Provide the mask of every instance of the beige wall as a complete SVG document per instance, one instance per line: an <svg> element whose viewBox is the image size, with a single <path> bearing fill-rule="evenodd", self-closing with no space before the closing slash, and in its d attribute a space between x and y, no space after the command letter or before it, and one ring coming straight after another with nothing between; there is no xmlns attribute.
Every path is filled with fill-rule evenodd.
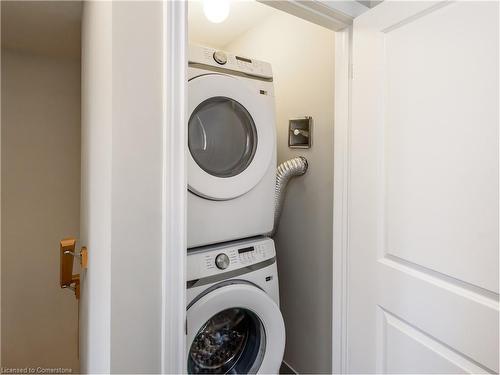
<svg viewBox="0 0 500 375"><path fill-rule="evenodd" d="M74 372L79 369L77 354L77 334L78 304L72 292L59 289L59 240L66 236L79 237L80 178L80 62L74 60L46 57L2 49L1 171L1 213L2 219L1 264L2 334L1 339L2 367L22 367L31 366L72 368Z"/></svg>
<svg viewBox="0 0 500 375"><path fill-rule="evenodd" d="M268 18L226 46L225 50L270 62L273 66L277 114L278 148L278 162L299 155L305 156L309 162L309 170L306 176L292 181L289 187L279 230L275 238L277 247L281 305L286 327L287 341L284 360L300 373L331 372L332 241L333 155L334 32L284 13L279 13ZM292 150L287 147L288 119L307 115L312 116L314 121L313 136L313 147L309 150Z"/></svg>

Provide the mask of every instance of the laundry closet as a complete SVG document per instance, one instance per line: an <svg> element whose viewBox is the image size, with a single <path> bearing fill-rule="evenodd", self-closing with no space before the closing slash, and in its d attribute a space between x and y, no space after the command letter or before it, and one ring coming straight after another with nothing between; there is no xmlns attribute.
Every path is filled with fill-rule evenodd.
<svg viewBox="0 0 500 375"><path fill-rule="evenodd" d="M331 372L332 326L333 156L335 31L258 2L231 2L230 12L223 22L217 23L210 21L201 1L190 1L188 8L190 55L190 69L205 65L206 71L197 74L189 72L188 96L197 95L190 91L199 90L195 77L203 75L231 74L231 70L250 68L239 75L254 76L254 80L246 80L249 86L255 84L262 93L268 91L275 104L275 120L266 120L275 125L277 154L274 166L293 158L304 157L307 161L307 170L304 175L291 178L285 192L283 207L277 232L273 235L276 251L277 277L279 281L279 302L286 329L286 344L281 371L302 373ZM250 231L256 220L261 226L264 220L248 211L257 207L274 209L274 192L268 185L266 190L257 192L261 198L245 211L245 224L242 228ZM198 125L194 121L203 121L196 112L191 112L197 104L190 104L189 136L195 138ZM191 229L197 237L210 223L198 226L191 220L188 200L188 246ZM207 96L229 96L234 94L216 94L209 89L218 83L214 83L205 90ZM231 209L231 200L227 200L228 210L241 211L236 202ZM239 221L232 220L225 228L238 228ZM208 47L201 58L195 56L201 47ZM216 62L219 53L228 63ZM268 228L256 233L271 236ZM208 121L205 129L218 126ZM255 112L267 112L264 105ZM190 180L191 169L188 169L188 185ZM258 142L266 142L265 137L261 137ZM203 216L203 211L199 210L198 216ZM190 259L188 254L188 279ZM271 88L262 87L263 82Z"/></svg>

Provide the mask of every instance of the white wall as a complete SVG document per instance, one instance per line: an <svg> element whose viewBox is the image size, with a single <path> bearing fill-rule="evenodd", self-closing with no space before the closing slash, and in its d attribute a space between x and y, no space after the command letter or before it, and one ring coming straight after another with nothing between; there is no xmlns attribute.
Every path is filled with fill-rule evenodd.
<svg viewBox="0 0 500 375"><path fill-rule="evenodd" d="M111 367L113 372L147 373L160 371L161 329L161 312L162 180L162 121L163 111L162 88L162 2L113 2L113 107L112 152L112 227L111 334Z"/></svg>
<svg viewBox="0 0 500 375"><path fill-rule="evenodd" d="M280 285L281 307L285 321L287 338L285 361L299 373L331 372L332 241L333 157L334 32L284 13L279 13L268 18L227 45L224 49L245 56L270 62L273 67L277 114L278 146L278 162L300 155L305 156L309 162L309 170L305 176L292 181L289 187L279 230L275 238L277 250ZM287 147L288 119L306 115L313 116L313 147L309 150L292 150Z"/></svg>
<svg viewBox="0 0 500 375"><path fill-rule="evenodd" d="M59 289L59 239L68 236L79 237L80 179L80 61L60 57L56 58L4 49L2 53L2 163L1 167L2 187L2 270L2 334L1 343L3 367L63 367L78 371L77 338L78 304L72 292Z"/></svg>
<svg viewBox="0 0 500 375"><path fill-rule="evenodd" d="M82 307L87 311L82 316L82 330L88 333L82 340L82 368L90 372L151 373L160 372L161 346L161 241L162 161L162 2L133 2L85 2L83 26L83 159L89 163L83 166L82 229L89 246L89 268L82 289Z"/></svg>

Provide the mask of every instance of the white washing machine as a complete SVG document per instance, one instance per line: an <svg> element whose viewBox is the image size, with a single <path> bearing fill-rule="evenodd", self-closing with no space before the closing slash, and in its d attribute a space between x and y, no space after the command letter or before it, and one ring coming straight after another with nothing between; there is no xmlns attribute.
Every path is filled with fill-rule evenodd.
<svg viewBox="0 0 500 375"><path fill-rule="evenodd" d="M274 193L276 170L276 132L274 95L271 66L267 63L246 58L205 47L191 45L189 54L188 113L188 210L187 214L188 234L188 248L216 243L268 233L272 229L274 210Z"/></svg>
<svg viewBox="0 0 500 375"><path fill-rule="evenodd" d="M274 243L269 237L256 237L251 239L231 242L217 246L207 246L188 252L187 261L187 371L192 374L225 373L245 374L250 373L277 374L283 357L285 342L285 327L279 307L279 295Z"/></svg>

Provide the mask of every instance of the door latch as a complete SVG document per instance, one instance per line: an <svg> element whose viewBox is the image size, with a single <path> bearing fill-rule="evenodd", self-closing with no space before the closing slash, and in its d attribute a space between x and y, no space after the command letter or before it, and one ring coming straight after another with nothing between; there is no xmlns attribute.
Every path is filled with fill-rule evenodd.
<svg viewBox="0 0 500 375"><path fill-rule="evenodd" d="M76 238L65 238L60 241L60 288L67 288L73 290L77 299L80 299L80 274L73 274L73 259L75 258L79 259L81 268L85 270L88 266L88 251L86 247L82 247L78 253L75 251L76 247Z"/></svg>

